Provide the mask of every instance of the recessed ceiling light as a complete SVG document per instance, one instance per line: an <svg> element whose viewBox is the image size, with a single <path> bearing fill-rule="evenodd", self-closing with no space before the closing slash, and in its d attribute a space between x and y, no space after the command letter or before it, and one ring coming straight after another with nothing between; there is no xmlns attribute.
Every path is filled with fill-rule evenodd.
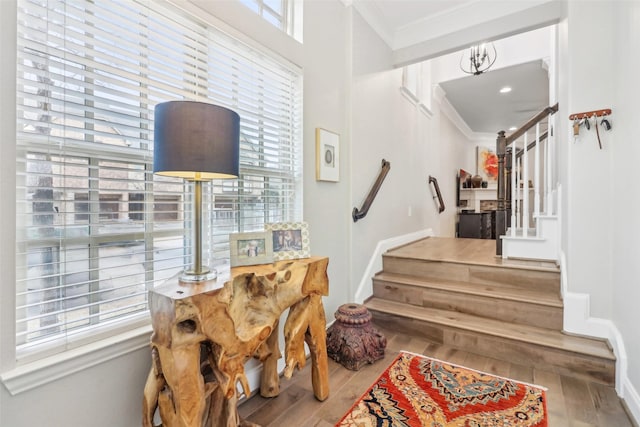
<svg viewBox="0 0 640 427"><path fill-rule="evenodd" d="M517 127L515 126L513 126L508 129L509 131L513 131L517 130Z"/></svg>
<svg viewBox="0 0 640 427"><path fill-rule="evenodd" d="M503 93L507 93L511 92L512 88L508 86L504 86L506 87L501 88L499 92L505 94Z"/></svg>

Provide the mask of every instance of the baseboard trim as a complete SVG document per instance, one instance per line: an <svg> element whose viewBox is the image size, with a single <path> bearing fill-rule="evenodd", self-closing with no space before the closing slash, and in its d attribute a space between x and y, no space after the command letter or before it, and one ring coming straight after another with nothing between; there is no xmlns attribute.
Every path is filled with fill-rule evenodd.
<svg viewBox="0 0 640 427"><path fill-rule="evenodd" d="M624 404L626 410L633 422L636 427L640 424L640 396L637 391L626 377L622 388L623 392L622 397Z"/></svg>
<svg viewBox="0 0 640 427"><path fill-rule="evenodd" d="M564 305L564 330L568 333L607 339L611 346L616 357L616 378L615 385L616 393L624 400L630 416L637 426L640 421L640 396L628 377L628 360L623 338L619 330L611 320L591 317L590 312L590 294L569 292L567 288L566 261L565 253L560 251L561 287Z"/></svg>
<svg viewBox="0 0 640 427"><path fill-rule="evenodd" d="M372 278L376 273L382 269L382 254L392 248L427 237L434 236L433 229L429 228L423 230L379 241L374 251L364 272L358 287L355 293L354 300L355 303L361 304L369 297L373 294Z"/></svg>

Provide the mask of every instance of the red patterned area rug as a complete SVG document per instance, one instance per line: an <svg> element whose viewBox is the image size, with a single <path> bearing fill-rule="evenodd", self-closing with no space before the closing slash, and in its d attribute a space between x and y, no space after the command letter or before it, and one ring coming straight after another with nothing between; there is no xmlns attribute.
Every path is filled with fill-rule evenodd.
<svg viewBox="0 0 640 427"><path fill-rule="evenodd" d="M335 427L427 427L548 427L545 388L543 388L484 373L449 363L402 351L388 368L340 421Z"/></svg>

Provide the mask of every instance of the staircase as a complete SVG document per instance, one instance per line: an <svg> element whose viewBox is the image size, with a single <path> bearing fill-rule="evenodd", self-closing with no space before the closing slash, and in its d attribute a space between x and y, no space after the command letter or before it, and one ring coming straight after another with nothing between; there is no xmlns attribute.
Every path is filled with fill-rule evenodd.
<svg viewBox="0 0 640 427"><path fill-rule="evenodd" d="M559 210L561 197L559 186L555 186L556 176L554 165L556 147L553 132L554 115L558 110L558 103L544 109L507 137L504 131L499 131L496 143L498 162L498 210L496 214L496 234L501 237L497 238L496 253L504 258L514 258L551 260L555 261L559 259L560 214Z"/></svg>
<svg viewBox="0 0 640 427"><path fill-rule="evenodd" d="M389 251L383 255L383 270L373 277L373 296L365 302L376 323L412 333L431 340L470 352L511 362L552 371L607 385L615 385L615 357L606 341L564 334L562 330L563 306L560 296L560 271L554 263L541 261L505 260L494 255L494 242L489 240L429 238Z"/></svg>

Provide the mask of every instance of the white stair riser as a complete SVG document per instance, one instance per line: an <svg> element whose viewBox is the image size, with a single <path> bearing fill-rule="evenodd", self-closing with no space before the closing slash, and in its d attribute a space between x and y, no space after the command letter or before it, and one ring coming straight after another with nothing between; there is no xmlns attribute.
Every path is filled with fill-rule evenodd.
<svg viewBox="0 0 640 427"><path fill-rule="evenodd" d="M554 216L541 216L536 219L538 224L537 233L537 237L533 238L529 237L522 237L522 230L516 230L516 236L511 236L510 231L503 238L503 258L519 258L549 260L554 261L558 260L558 249L559 245L558 228L558 219Z"/></svg>

